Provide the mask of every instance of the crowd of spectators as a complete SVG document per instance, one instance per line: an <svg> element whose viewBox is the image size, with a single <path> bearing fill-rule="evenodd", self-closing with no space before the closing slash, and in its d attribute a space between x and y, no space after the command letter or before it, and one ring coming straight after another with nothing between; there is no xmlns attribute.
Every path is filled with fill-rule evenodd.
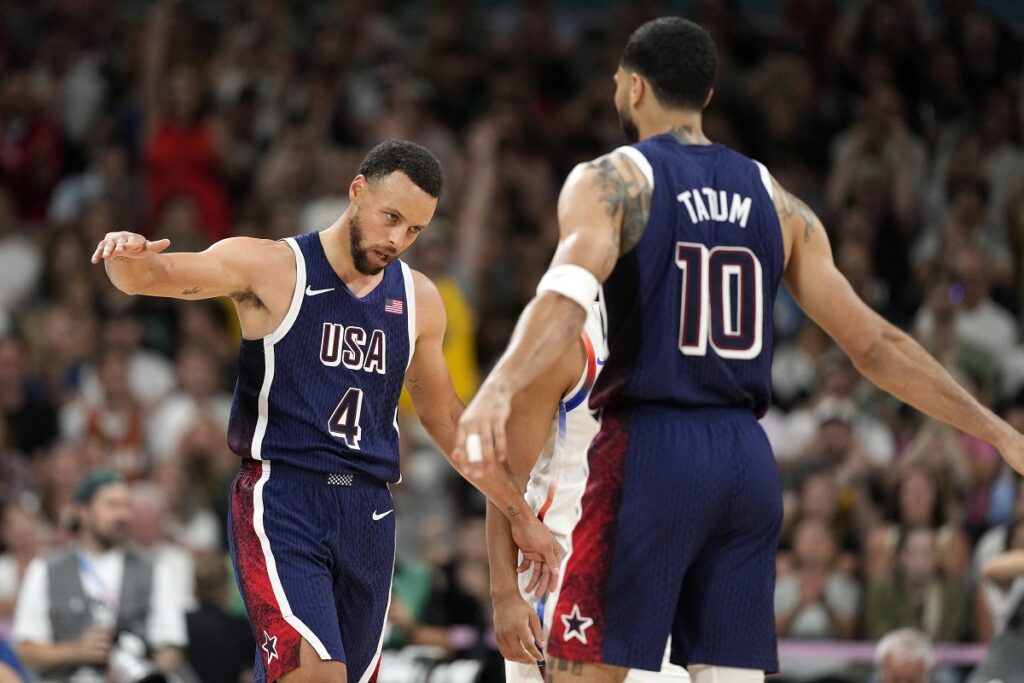
<svg viewBox="0 0 1024 683"><path fill-rule="evenodd" d="M554 248L557 189L572 166L622 144L610 80L626 37L642 21L677 7L649 0L594 3L354 0L342 2L50 0L0 3L0 633L8 633L21 579L34 556L69 542L76 484L98 466L119 471L133 490L135 540L183 567L182 610L190 610L188 656L197 671L217 666L219 622L242 614L225 569L225 504L237 463L225 438L239 333L230 303L129 298L113 288L88 256L105 232L124 228L171 239L171 250L195 250L231 234L273 238L328 227L347 207L347 188L363 153L382 138L411 138L435 152L447 172L437 216L406 256L438 283L450 316L445 349L459 394L467 399L506 341ZM765 163L782 184L818 211L829 232L838 265L868 304L913 335L986 404L1024 430L1024 356L1019 319L1024 303L1024 92L1021 88L1024 47L1006 23L963 0L786 0L768 14L744 11L740 0L697 0L682 4L715 37L721 56L716 94L704 117L707 135ZM763 423L777 455L785 491L785 526L778 564L777 623L781 638L876 640L895 628L915 627L936 641L987 641L1002 631L1024 595L1024 580L991 568L1007 551L1024 550L1024 488L990 445L927 420L872 388L781 291L776 307L775 403ZM449 676L500 681L500 661L487 634L490 615L481 501L446 468L406 408L402 414L404 482L396 488L400 535L389 645L436 659L469 658L481 664ZM844 666L783 662L794 681L848 676Z"/></svg>

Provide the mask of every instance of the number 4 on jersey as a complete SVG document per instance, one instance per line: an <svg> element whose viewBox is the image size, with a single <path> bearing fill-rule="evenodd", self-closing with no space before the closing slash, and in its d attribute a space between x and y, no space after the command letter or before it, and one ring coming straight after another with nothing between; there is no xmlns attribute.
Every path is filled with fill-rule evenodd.
<svg viewBox="0 0 1024 683"><path fill-rule="evenodd" d="M350 449L359 450L359 444L361 437L361 430L360 421L363 392L357 388L349 388L344 395L329 419L328 424L329 433L334 436L343 438Z"/></svg>
<svg viewBox="0 0 1024 683"><path fill-rule="evenodd" d="M682 271L679 350L686 356L706 356L708 340L718 356L729 359L754 359L762 350L763 328L763 288L761 264L753 252L745 248L720 246L709 250L706 245L698 243L677 242L676 264Z"/></svg>

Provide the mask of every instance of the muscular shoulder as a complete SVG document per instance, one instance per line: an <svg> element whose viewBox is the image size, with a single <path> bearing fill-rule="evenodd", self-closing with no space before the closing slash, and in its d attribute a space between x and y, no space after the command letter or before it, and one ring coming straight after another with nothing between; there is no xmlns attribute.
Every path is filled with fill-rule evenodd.
<svg viewBox="0 0 1024 683"><path fill-rule="evenodd" d="M437 286L429 277L418 271L410 268L415 296L417 337L419 338L425 335L436 335L443 337L446 321L446 311L442 297Z"/></svg>
<svg viewBox="0 0 1024 683"><path fill-rule="evenodd" d="M228 295L237 303L251 308L268 309L266 299L280 291L282 301L290 301L291 290L294 286L296 269L294 252L288 244L282 241L244 237L233 237L217 242L207 250L212 253L217 253L226 266L240 274L242 284Z"/></svg>
<svg viewBox="0 0 1024 683"><path fill-rule="evenodd" d="M771 176L772 196L782 229L785 248L785 258L787 265L794 246L811 241L817 231L824 231L821 223L815 213L800 199L786 190L775 178Z"/></svg>
<svg viewBox="0 0 1024 683"><path fill-rule="evenodd" d="M619 236L619 250L621 256L631 250L641 238L650 213L653 186L645 174L628 154L621 150L616 150L590 161L577 165L567 180L563 198L578 193L585 193L598 202L604 211L621 229Z"/></svg>

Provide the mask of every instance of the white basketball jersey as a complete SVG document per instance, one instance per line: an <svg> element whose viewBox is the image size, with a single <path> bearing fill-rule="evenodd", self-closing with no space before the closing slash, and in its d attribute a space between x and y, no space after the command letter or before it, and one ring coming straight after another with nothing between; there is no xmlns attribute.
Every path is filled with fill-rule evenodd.
<svg viewBox="0 0 1024 683"><path fill-rule="evenodd" d="M599 422L587 406L590 392L607 356L606 334L599 306L595 304L589 312L581 338L587 353L586 364L576 385L559 403L557 419L552 426L548 439L531 473L525 496L531 508L551 531L566 557L571 550L572 532L581 515L581 505L589 471L587 457L590 444L599 429ZM685 669L668 664L668 651L662 673L632 670L624 683L689 682ZM539 667L506 661L506 680L510 683L544 683ZM557 594L548 595L539 606L537 597L524 593L530 576L529 572L519 575L520 589L527 602L538 611L542 619L545 633L550 633L551 610L545 610L543 605L555 605ZM560 570L564 573L565 562Z"/></svg>

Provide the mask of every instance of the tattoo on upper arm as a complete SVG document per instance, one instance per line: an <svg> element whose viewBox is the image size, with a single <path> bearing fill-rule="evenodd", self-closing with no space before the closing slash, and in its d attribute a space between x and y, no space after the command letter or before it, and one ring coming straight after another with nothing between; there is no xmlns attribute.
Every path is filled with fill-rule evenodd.
<svg viewBox="0 0 1024 683"><path fill-rule="evenodd" d="M201 291L201 288L197 286L182 290L182 295L190 295L195 294Z"/></svg>
<svg viewBox="0 0 1024 683"><path fill-rule="evenodd" d="M595 182L601 194L601 199L606 211L616 226L617 233L613 241L617 248L614 254L610 254L612 267L620 255L627 253L638 243L644 232L650 213L652 189L647 179L624 154L613 152L590 163L590 167L596 170Z"/></svg>
<svg viewBox="0 0 1024 683"><path fill-rule="evenodd" d="M776 181L772 179L774 190L774 201L780 220L784 222L797 213L804 223L804 242L808 241L814 233L818 219L810 208L800 199L786 190Z"/></svg>

